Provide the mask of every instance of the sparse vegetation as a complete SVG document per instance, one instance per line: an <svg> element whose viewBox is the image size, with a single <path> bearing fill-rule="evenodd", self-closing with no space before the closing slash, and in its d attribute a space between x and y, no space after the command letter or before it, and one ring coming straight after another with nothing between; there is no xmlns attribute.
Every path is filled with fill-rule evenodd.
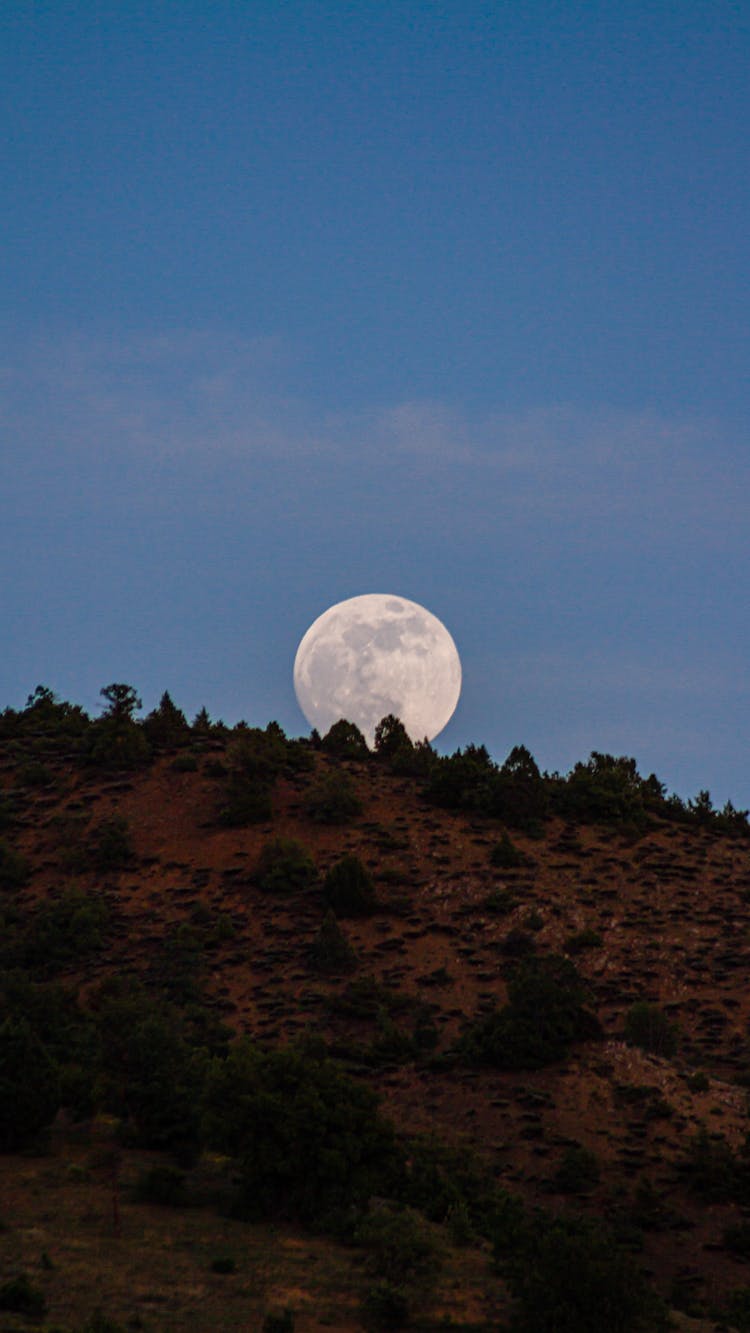
<svg viewBox="0 0 750 1333"><path fill-rule="evenodd" d="M564 1058L574 1042L599 1037L600 1031L598 1021L588 1006L589 996L585 985L572 963L566 958L549 955L545 957L525 959L516 966L508 984L508 1002L501 1010L493 1010L473 1022L463 1036L459 1049L463 1057L475 1063L487 1063L502 1068L538 1068Z"/></svg>
<svg viewBox="0 0 750 1333"><path fill-rule="evenodd" d="M678 1044L678 1035L676 1027L657 1006L645 1001L639 1001L628 1010L625 1022L625 1039L630 1045L637 1046L652 1054L669 1057L675 1054Z"/></svg>
<svg viewBox="0 0 750 1333"><path fill-rule="evenodd" d="M208 1289L216 1327L230 1298L247 1327L293 1328L296 1297L254 1285L245 1217L263 1221L252 1233L269 1272L315 1232L307 1270L329 1263L321 1317L385 1328L433 1319L432 1299L461 1327L460 1291L486 1303L498 1325L519 1331L658 1330L663 1316L632 1260L636 1252L676 1304L749 1327L747 1290L732 1286L750 1251L745 1211L750 1197L750 1148L743 1142L747 1079L744 931L750 876L747 815L729 805L717 812L708 792L682 803L628 759L596 753L566 776L542 773L523 745L497 765L481 745L441 758L385 717L372 756L345 720L324 738L290 742L278 725L229 727L202 712L190 725L167 692L142 722L133 687L105 686L103 714L96 722L40 685L22 710L0 713L0 1146L28 1186L22 1227L8 1198L0 1244L6 1298L31 1304L7 1309L15 1321L41 1318L40 1296L53 1327L72 1288L70 1259L56 1243L57 1191L79 1192L65 1224L131 1246L139 1208L154 1236L175 1233L172 1261ZM65 1326L100 1333L148 1325L153 1312L112 1298L105 1274L99 1312L73 1301ZM680 983L664 1010L652 1001L672 968ZM492 1243L500 1276L487 1275L486 1243ZM36 1194L44 1211L38 1233L29 1221ZM435 1137L414 1137L414 1125L434 1125ZM687 922L700 947L685 947Z"/></svg>
<svg viewBox="0 0 750 1333"><path fill-rule="evenodd" d="M361 813L362 803L350 778L345 773L332 771L323 776L308 789L305 801L305 809L312 820L323 824L337 824L346 823Z"/></svg>
<svg viewBox="0 0 750 1333"><path fill-rule="evenodd" d="M372 879L357 856L348 855L334 865L326 876L323 885L323 896L329 908L339 917L361 917L369 915L377 909L377 897Z"/></svg>
<svg viewBox="0 0 750 1333"><path fill-rule="evenodd" d="M316 878L315 864L310 854L302 844L294 839L282 838L273 840L265 845L261 853L256 870L256 876L259 888L265 893L275 894L284 896L305 891L312 886Z"/></svg>

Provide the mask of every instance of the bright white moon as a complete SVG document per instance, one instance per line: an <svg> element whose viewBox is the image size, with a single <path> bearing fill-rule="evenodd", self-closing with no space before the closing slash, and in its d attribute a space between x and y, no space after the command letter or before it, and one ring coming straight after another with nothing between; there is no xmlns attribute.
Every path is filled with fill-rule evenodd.
<svg viewBox="0 0 750 1333"><path fill-rule="evenodd" d="M367 594L348 599L329 608L311 625L300 642L294 665L294 685L298 702L310 725L323 734L342 717L357 725L372 746L377 723L389 713L399 717L412 740L432 739L443 729L454 712L461 690L461 663L453 638L438 618L417 603L390 594Z"/></svg>

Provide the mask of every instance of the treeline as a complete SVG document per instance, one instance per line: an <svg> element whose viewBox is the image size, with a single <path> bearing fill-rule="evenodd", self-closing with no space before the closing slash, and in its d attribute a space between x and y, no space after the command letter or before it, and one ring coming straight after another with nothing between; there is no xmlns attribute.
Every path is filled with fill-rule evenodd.
<svg viewBox="0 0 750 1333"><path fill-rule="evenodd" d="M190 723L166 691L155 709L139 720L136 715L143 705L133 686L115 682L100 690L105 702L101 717L92 720L81 707L61 700L47 687L38 685L22 710L5 709L0 715L0 744L35 758L27 766L28 781L44 784L44 757L62 754L85 765L116 769L138 768L165 751L178 751L174 767L193 768L204 751L214 749L226 752L216 764L216 776L226 778L226 796L221 819L230 826L258 822L271 818L271 791L280 772L311 769L313 749L343 760L384 763L395 775L412 777L421 784L425 800L438 807L484 815L531 835L541 836L545 820L556 816L571 822L618 824L642 832L655 817L739 836L750 836L748 813L729 802L716 809L707 789L688 801L669 791L654 773L643 778L634 758L594 752L567 774L542 772L526 746L515 746L501 765L492 759L484 745L471 745L440 757L427 741L413 743L400 720L389 714L376 727L373 752L355 724L341 718L322 739L314 729L309 738L290 740L275 721L263 729L240 722L232 728L211 720L204 707ZM330 775L328 799L335 820L343 811L345 782ZM326 790L321 788L319 818L326 820ZM354 803L348 813L358 814Z"/></svg>

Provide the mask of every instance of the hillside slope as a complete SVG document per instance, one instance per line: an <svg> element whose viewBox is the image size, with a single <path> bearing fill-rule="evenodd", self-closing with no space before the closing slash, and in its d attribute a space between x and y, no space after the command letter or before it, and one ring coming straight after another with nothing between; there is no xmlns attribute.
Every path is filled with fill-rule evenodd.
<svg viewBox="0 0 750 1333"><path fill-rule="evenodd" d="M16 932L71 893L107 904L107 918L91 948L67 947L53 964L30 951L29 975L66 986L86 1007L109 976L142 983L180 1003L194 993L210 1017L265 1046L320 1039L349 1072L375 1089L400 1134L434 1135L450 1147L477 1154L490 1178L529 1205L605 1218L637 1256L669 1304L698 1319L726 1313L732 1293L749 1287L745 1186L735 1184L744 1161L747 1117L750 938L750 840L739 832L651 815L645 824L573 822L552 816L529 832L510 828L511 855L497 849L506 825L485 814L438 808L426 802L421 779L397 774L378 757L347 759L308 747L304 763L283 766L267 780L271 805L243 827L224 817L238 734L218 730L155 746L149 761L125 771L82 762L74 743L42 724L5 739L0 758L0 781L7 811L5 845L31 872L4 890ZM469 1056L461 1034L507 1003L514 971L526 958L569 957L588 986L587 1007L599 1020L601 1036L571 1041L563 1058L525 1069ZM326 915L325 876L345 856L357 857L372 877L377 902L366 915L339 914L337 935L353 952L344 966L321 964L320 931ZM441 1312L481 1327L505 1308L497 1279L472 1246L448 1268L461 1291ZM280 838L307 848L316 870L306 884L268 888L257 875L264 848ZM314 798L322 779L354 788L362 809L347 818L322 819ZM645 1000L667 1021L638 1044L624 1042L629 1012ZM297 1298L298 1329L318 1327L314 1300ZM60 1121L56 1151L80 1153ZM17 1242L12 1229L0 1239L6 1270ZM150 1313L148 1327L178 1327Z"/></svg>

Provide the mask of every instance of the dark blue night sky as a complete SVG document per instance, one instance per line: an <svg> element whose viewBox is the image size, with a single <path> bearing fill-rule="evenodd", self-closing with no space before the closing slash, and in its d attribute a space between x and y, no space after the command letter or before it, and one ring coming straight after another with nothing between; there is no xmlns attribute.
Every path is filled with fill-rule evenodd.
<svg viewBox="0 0 750 1333"><path fill-rule="evenodd" d="M497 759L524 742L544 768L565 770L593 749L629 754L685 797L708 785L716 801L750 805L747 558L750 509L748 237L750 233L750 11L738 3L399 3L109 3L6 0L0 13L3 209L0 224L0 551L2 622L0 705L20 706L39 681L95 712L100 685L127 679L151 708L166 687L187 712L307 731L292 690L292 659L301 634L327 605L365 591L394 592L423 603L446 623L462 654L465 692L438 748L484 741Z"/></svg>

